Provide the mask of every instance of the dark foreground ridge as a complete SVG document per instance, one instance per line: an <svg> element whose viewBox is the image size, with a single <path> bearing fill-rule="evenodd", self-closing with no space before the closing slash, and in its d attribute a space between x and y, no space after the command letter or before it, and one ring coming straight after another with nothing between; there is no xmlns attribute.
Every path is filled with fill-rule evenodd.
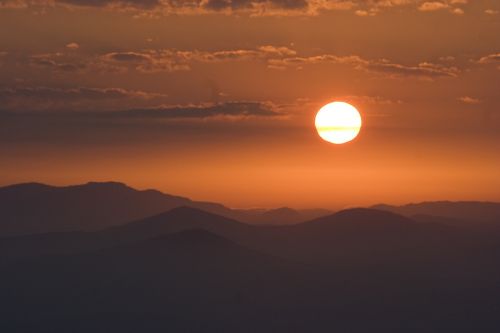
<svg viewBox="0 0 500 333"><path fill-rule="evenodd" d="M441 223L442 215L431 221L372 208L353 208L300 223L282 225L252 225L196 207L180 204L168 210L96 230L59 232L0 238L0 286L1 332L293 332L496 332L500 330L500 233L481 223L469 223L465 226L454 223ZM30 184L1 189L3 200L13 203L22 200L30 205L45 191L43 202L49 206L72 208L75 193L84 198L105 191L111 198L115 192L120 200L109 198L109 202L122 202L129 194L136 200L137 191L116 183L84 185L75 192L75 188L54 190L46 185ZM62 198L59 191L68 191L65 204L51 202ZM24 206L25 212L43 211L41 206ZM163 194L146 191L148 196L163 198ZM294 214L285 209L276 215ZM81 201L80 211L89 202Z"/></svg>

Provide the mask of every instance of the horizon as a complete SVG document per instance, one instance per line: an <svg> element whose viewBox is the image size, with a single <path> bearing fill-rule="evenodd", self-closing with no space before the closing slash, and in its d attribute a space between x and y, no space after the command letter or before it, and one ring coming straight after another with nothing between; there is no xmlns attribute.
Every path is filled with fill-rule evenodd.
<svg viewBox="0 0 500 333"><path fill-rule="evenodd" d="M342 206L333 204L329 206L310 206L304 207L288 205L288 204L273 206L258 206L254 205L242 206L232 206L225 203L207 198L198 198L163 190L157 188L149 187L139 188L121 181L114 180L100 181L90 180L82 183L60 184L54 184L36 181L31 181L8 184L0 184L0 188L4 187L28 184L36 184L45 185L53 187L64 187L79 186L91 184L120 184L137 191L145 191L152 190L160 192L162 194L179 197L197 202L205 202L209 203L220 204L228 208L237 210L240 209L256 209L271 210L284 208L288 208L296 210L321 209L329 210L333 213L344 210L355 208L373 208L373 206L384 205L393 206L397 207L402 206L416 205L430 203L500 203L500 201L476 200L454 200L444 199L430 200L414 201L398 203L377 201L372 203L355 205L355 204Z"/></svg>

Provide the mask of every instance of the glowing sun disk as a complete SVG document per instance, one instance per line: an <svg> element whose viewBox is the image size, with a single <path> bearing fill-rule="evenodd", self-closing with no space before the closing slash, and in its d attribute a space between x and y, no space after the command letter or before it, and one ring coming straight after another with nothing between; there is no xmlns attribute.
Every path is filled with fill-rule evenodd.
<svg viewBox="0 0 500 333"><path fill-rule="evenodd" d="M341 102L333 102L322 107L318 112L315 119L315 125L320 137L326 141L336 144L342 144L353 140L358 134L361 127L361 118L360 114L355 107L347 103Z"/></svg>

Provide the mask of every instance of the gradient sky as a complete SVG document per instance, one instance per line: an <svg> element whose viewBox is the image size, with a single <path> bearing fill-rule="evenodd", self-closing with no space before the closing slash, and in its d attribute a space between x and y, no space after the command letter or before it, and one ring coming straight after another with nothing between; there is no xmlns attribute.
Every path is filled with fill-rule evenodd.
<svg viewBox="0 0 500 333"><path fill-rule="evenodd" d="M0 184L35 181L62 185L94 181L117 180L139 188L153 188L194 199L216 201L234 207L270 207L277 206L337 208L383 202L395 204L427 200L500 200L500 3L496 0L450 0L430 1L408 0L210 0L195 1L132 0L126 1L100 0L0 0ZM340 147L320 140L314 127L314 116L321 106L334 100L350 102L361 112L364 125L357 139Z"/></svg>

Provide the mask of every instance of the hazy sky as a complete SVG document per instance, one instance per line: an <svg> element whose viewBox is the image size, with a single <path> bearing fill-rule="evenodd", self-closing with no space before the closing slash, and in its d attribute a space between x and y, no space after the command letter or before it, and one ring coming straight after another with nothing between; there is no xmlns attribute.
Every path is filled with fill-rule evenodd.
<svg viewBox="0 0 500 333"><path fill-rule="evenodd" d="M102 0L0 0L0 184L34 181L60 185L103 180L122 181L139 188L154 188L195 199L217 201L233 207L278 206L337 208L383 202L392 203L442 199L500 201L500 2L496 0L449 0L431 1L407 0L212 0L192 1L134 0L124 1ZM356 140L338 147L321 140L314 127L314 116L321 106L334 100L350 102L361 111L364 126Z"/></svg>

